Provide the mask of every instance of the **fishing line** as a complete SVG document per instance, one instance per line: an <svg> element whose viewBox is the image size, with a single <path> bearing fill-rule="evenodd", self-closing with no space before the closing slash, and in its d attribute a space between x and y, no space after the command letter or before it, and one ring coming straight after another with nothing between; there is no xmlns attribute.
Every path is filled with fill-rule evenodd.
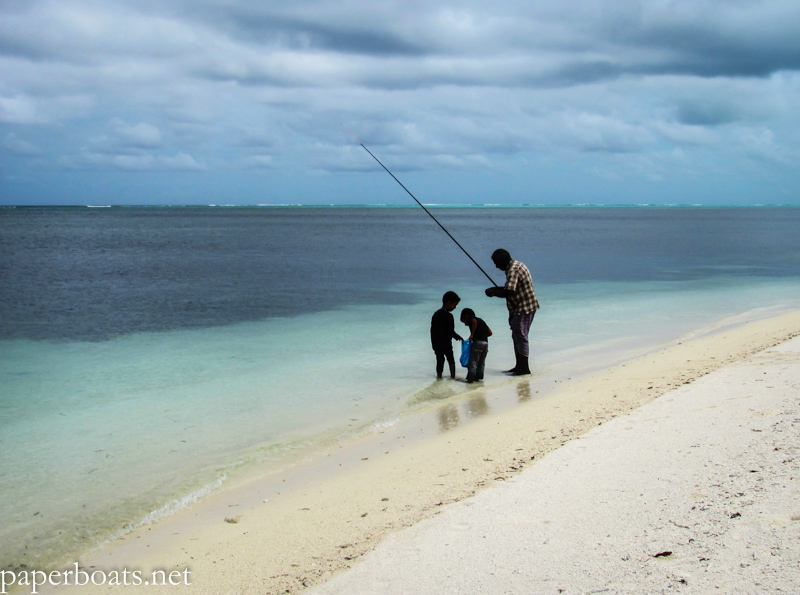
<svg viewBox="0 0 800 595"><path fill-rule="evenodd" d="M451 234L415 196L410 192L388 168L351 132L345 128L345 129L366 152L388 173L437 224L464 253L490 281L494 287L498 287L494 281L475 260Z"/></svg>

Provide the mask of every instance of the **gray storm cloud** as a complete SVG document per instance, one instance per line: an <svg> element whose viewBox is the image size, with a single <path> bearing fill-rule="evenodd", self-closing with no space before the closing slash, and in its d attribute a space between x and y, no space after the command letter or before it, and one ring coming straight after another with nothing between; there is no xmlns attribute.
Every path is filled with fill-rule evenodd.
<svg viewBox="0 0 800 595"><path fill-rule="evenodd" d="M0 137L8 139L0 159L20 169L35 155L36 167L97 169L211 171L368 171L354 156L341 124L354 127L404 171L492 170L511 159L533 155L634 154L667 167L675 151L715 150L735 161L774 154L776 164L795 154L800 128L795 110L800 90L800 6L797 2L673 1L417 2L306 1L290 2L155 1L12 0L0 5Z"/></svg>

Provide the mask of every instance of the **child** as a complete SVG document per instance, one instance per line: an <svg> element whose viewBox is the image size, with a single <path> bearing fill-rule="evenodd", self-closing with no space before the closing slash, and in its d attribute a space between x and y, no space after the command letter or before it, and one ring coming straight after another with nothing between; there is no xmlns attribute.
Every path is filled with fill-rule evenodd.
<svg viewBox="0 0 800 595"><path fill-rule="evenodd" d="M470 328L471 333L469 337L472 341L469 358L468 366L467 383L483 380L484 374L485 359L488 352L488 337L493 334L491 330L482 319L476 317L472 309L466 308L461 311L460 319L464 324Z"/></svg>
<svg viewBox="0 0 800 595"><path fill-rule="evenodd" d="M449 365L451 379L455 379L455 362L452 345L452 339L463 340L454 330L454 319L451 313L461 300L455 292L449 291L442 296L442 308L432 315L430 332L432 347L436 355L436 368L437 378L442 378L445 358Z"/></svg>

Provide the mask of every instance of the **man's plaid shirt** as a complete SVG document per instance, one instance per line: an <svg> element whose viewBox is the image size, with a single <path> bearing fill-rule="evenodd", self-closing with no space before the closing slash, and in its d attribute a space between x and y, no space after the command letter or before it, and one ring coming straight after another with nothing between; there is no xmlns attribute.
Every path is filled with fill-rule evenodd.
<svg viewBox="0 0 800 595"><path fill-rule="evenodd" d="M539 309L539 304L535 294L530 273L527 267L522 263L512 259L506 269L506 278L505 289L510 290L514 292L514 296L506 298L509 313L513 315L529 313Z"/></svg>

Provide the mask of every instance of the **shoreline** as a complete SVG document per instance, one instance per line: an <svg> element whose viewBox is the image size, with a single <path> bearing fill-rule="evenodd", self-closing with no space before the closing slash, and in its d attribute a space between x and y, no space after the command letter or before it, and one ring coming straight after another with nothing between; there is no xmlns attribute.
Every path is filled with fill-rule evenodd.
<svg viewBox="0 0 800 595"><path fill-rule="evenodd" d="M394 533L352 567L308 592L317 595L383 595L471 593L679 593L800 593L798 495L800 488L800 452L797 441L797 390L800 385L800 336L795 338L714 371L595 428L551 452L506 483L447 507L441 514Z"/></svg>
<svg viewBox="0 0 800 595"><path fill-rule="evenodd" d="M444 505L469 497L485 487L509 479L565 443L612 418L628 412L681 385L800 334L800 312L796 311L701 335L565 384L545 395L531 398L531 376L498 387L478 388L455 404L442 404L437 412L414 416L380 432L337 447L299 467L227 488L161 521L139 528L78 559L84 569L142 569L146 575L154 568L173 570L191 569L192 586L179 587L184 592L247 593L297 592L326 580L372 549L388 534L438 514ZM482 414L487 393L500 392L524 402L500 413ZM105 585L89 589L81 586L80 593L125 591ZM471 422L451 427L453 408ZM41 593L76 593L74 587L47 588ZM153 592L174 592L176 587L148 587Z"/></svg>

